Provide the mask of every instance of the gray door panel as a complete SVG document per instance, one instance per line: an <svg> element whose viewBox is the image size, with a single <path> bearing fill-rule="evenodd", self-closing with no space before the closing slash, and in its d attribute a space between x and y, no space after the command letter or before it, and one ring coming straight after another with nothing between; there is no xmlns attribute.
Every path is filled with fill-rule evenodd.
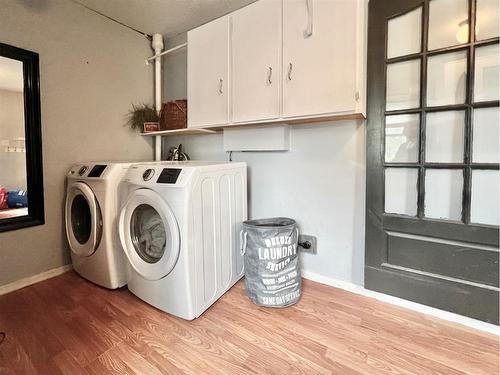
<svg viewBox="0 0 500 375"><path fill-rule="evenodd" d="M367 266L365 269L365 281L370 287L369 289L409 300L426 305L453 312L466 316L498 324L499 307L499 296L497 291L428 277L399 271Z"/></svg>
<svg viewBox="0 0 500 375"><path fill-rule="evenodd" d="M421 271L456 279L499 287L499 254L496 248L491 247L474 245L458 242L437 240L431 237L417 237L399 233L387 232L387 264Z"/></svg>

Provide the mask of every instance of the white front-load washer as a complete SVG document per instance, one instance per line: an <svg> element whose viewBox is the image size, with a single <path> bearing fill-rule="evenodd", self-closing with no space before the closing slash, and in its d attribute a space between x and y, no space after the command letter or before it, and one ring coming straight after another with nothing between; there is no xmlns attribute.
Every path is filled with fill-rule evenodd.
<svg viewBox="0 0 500 375"><path fill-rule="evenodd" d="M243 258L239 249L239 232L243 222L247 217L247 176L245 163L175 162L161 162L132 165L124 178L120 191L121 212L119 219L119 237L128 261L127 283L130 291L146 302L164 311L179 317L190 320L199 316L243 276Z"/></svg>
<svg viewBox="0 0 500 375"><path fill-rule="evenodd" d="M70 246L72 262L74 270L87 280L107 288L114 289L126 285L126 262L120 243L117 230L118 206L118 186L128 169L131 163L94 162L74 165L67 174L67 189L65 209L65 222L67 238Z"/></svg>

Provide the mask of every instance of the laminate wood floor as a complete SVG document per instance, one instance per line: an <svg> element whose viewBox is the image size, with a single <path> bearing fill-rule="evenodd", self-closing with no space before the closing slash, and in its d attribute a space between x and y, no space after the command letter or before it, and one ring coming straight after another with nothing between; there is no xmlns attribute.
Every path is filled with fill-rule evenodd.
<svg viewBox="0 0 500 375"><path fill-rule="evenodd" d="M245 296L242 281L235 286L199 318L193 321L185 321L166 314L142 302L126 290L108 291L85 281L72 272L68 273L0 297L0 330L8 334L0 347L0 374L230 374L488 374L498 374L499 358L499 345L497 337L344 291L305 280L302 300L293 307L278 310L255 307Z"/></svg>

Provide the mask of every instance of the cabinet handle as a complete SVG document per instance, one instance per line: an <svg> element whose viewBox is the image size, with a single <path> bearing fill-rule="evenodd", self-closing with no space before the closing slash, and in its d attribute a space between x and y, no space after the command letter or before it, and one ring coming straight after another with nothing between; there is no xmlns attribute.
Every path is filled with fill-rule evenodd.
<svg viewBox="0 0 500 375"><path fill-rule="evenodd" d="M272 67L269 67L268 70L268 78L267 80L269 85L273 84L272 83Z"/></svg>
<svg viewBox="0 0 500 375"><path fill-rule="evenodd" d="M219 83L218 92L219 94L223 94L223 79L219 79Z"/></svg>
<svg viewBox="0 0 500 375"><path fill-rule="evenodd" d="M289 63L288 71L287 76L288 80L291 81L292 79L292 71L293 67L292 63Z"/></svg>
<svg viewBox="0 0 500 375"><path fill-rule="evenodd" d="M306 30L304 32L304 37L307 38L311 37L313 34L313 0L306 0L307 12L307 17L308 21Z"/></svg>

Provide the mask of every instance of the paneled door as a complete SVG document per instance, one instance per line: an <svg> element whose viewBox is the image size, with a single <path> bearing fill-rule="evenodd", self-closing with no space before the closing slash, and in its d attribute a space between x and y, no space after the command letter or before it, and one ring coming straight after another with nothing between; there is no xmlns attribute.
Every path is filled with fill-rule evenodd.
<svg viewBox="0 0 500 375"><path fill-rule="evenodd" d="M368 63L367 194L365 287L374 290L497 324L499 317L499 228L500 216L499 161L499 0L370 0L369 7Z"/></svg>
<svg viewBox="0 0 500 375"><path fill-rule="evenodd" d="M232 17L232 31L231 35L232 57L232 122L244 122L276 119L280 117L281 57L281 2L274 0L260 0L235 12Z"/></svg>
<svg viewBox="0 0 500 375"><path fill-rule="evenodd" d="M225 16L201 26L188 32L188 127L198 127L227 124L229 120L229 100L230 96L229 67L229 17Z"/></svg>
<svg viewBox="0 0 500 375"><path fill-rule="evenodd" d="M283 6L283 118L290 118L311 115L319 115L340 112L354 112L356 107L356 44L357 38L356 20L358 16L358 7L362 2L353 0L285 0Z"/></svg>

